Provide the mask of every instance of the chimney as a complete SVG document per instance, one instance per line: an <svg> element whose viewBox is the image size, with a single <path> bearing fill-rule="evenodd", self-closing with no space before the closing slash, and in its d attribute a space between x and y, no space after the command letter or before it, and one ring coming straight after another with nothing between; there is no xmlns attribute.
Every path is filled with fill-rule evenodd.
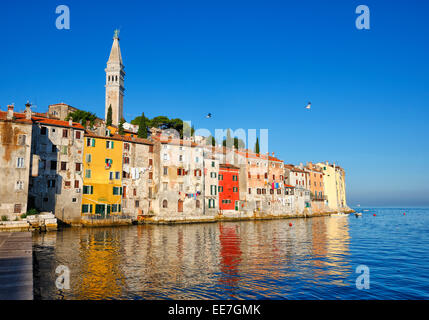
<svg viewBox="0 0 429 320"><path fill-rule="evenodd" d="M11 120L13 119L14 111L14 105L12 104L13 105L8 105L7 118L7 120Z"/></svg>
<svg viewBox="0 0 429 320"><path fill-rule="evenodd" d="M69 119L69 126L72 127L73 125L73 120L71 116Z"/></svg>
<svg viewBox="0 0 429 320"><path fill-rule="evenodd" d="M31 108L31 104L27 101L26 106L25 104L26 108L25 110L26 118L26 119L31 120L32 114Z"/></svg>

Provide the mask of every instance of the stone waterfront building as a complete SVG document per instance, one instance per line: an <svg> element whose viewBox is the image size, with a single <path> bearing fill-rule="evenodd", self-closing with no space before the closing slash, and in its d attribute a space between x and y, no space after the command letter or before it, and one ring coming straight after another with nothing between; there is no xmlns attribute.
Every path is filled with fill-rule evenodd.
<svg viewBox="0 0 429 320"><path fill-rule="evenodd" d="M29 197L28 202L30 207L35 207L38 211L51 212L61 221L72 224L79 223L80 219L81 195L83 183L83 157L84 129L82 125L73 122L39 117L33 117L32 144L32 164L30 182Z"/></svg>
<svg viewBox="0 0 429 320"><path fill-rule="evenodd" d="M156 184L157 188L156 200L153 204L155 215L154 219L193 219L199 217L204 219L203 199L202 190L204 183L203 179L204 149L203 147L190 140L183 140L176 136L171 136L158 134L152 137L155 145L154 150L159 153L159 162L154 162L158 167L159 176Z"/></svg>
<svg viewBox="0 0 429 320"><path fill-rule="evenodd" d="M335 164L336 163L331 164L328 162L315 164L322 170L324 174L323 176L324 190L327 200L327 204L331 210L350 210L347 205L346 201L345 186L345 173L343 169Z"/></svg>
<svg viewBox="0 0 429 320"><path fill-rule="evenodd" d="M131 217L134 220L147 216L154 216L154 211L152 205L154 194L155 182L158 178L154 174L155 170L154 159L154 146L152 142L146 139L127 136L123 136L123 157L122 180L123 191L122 208L124 214Z"/></svg>
<svg viewBox="0 0 429 320"><path fill-rule="evenodd" d="M0 216L6 216L8 220L13 220L27 211L27 203L29 183L32 136L32 126L30 105L27 103L25 114L20 114L14 113L14 106L9 104L7 112L0 111L0 207Z"/></svg>

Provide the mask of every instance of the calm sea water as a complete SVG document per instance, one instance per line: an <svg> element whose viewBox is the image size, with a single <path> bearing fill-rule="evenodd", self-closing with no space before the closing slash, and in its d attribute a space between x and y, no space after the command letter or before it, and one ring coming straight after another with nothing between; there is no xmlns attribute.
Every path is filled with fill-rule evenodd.
<svg viewBox="0 0 429 320"><path fill-rule="evenodd" d="M34 236L35 270L35 297L39 299L429 299L429 209L370 209L360 217L329 217L306 219L234 222L165 226L151 225L114 228L70 229ZM70 289L62 291L56 290L55 281L58 275L54 272L58 265L66 265L70 271ZM356 268L360 265L368 266L370 273L370 289L358 290L356 286Z"/></svg>

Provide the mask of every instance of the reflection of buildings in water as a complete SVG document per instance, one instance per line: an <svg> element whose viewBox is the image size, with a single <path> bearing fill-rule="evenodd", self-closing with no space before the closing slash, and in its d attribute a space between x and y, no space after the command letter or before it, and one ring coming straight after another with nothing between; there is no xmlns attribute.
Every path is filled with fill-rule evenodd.
<svg viewBox="0 0 429 320"><path fill-rule="evenodd" d="M338 217L330 217L325 219L326 223L326 241L327 239L326 252L327 261L326 263L328 267L327 272L329 275L342 276L346 277L346 274L350 272L351 267L347 259L350 254L349 249L350 239L348 218L344 217L336 218ZM336 281L336 285L344 285L343 281Z"/></svg>
<svg viewBox="0 0 429 320"><path fill-rule="evenodd" d="M122 257L120 237L120 229L106 229L87 229L83 230L80 239L81 268L76 293L76 298L83 299L119 298L125 289L125 276L122 272L121 268L122 262Z"/></svg>
<svg viewBox="0 0 429 320"><path fill-rule="evenodd" d="M220 262L220 267L222 272L221 276L219 280L230 288L227 289L239 288L238 287L239 276L238 267L241 261L241 257L242 253L240 247L241 241L237 230L238 226L234 224L227 224L221 223L219 224Z"/></svg>
<svg viewBox="0 0 429 320"><path fill-rule="evenodd" d="M218 265L216 251L217 245L214 230L215 224L194 224L190 225L174 225L170 226L156 225L143 225L136 227L136 233L134 237L128 236L124 244L123 267L124 272L127 276L127 287L137 293L143 298L151 298L155 297L180 299L189 296L189 292L183 293L186 289L199 290L202 283L207 284L214 273L218 272Z"/></svg>

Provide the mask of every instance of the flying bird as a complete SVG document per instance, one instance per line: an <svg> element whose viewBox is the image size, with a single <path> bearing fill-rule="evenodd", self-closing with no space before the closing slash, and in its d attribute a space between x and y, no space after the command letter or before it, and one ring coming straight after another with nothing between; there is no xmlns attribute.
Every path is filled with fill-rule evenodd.
<svg viewBox="0 0 429 320"><path fill-rule="evenodd" d="M312 109L311 108L311 102L308 102L307 106L305 108L308 110Z"/></svg>
<svg viewBox="0 0 429 320"><path fill-rule="evenodd" d="M210 114L209 112L206 117L207 118L211 118L212 116L211 112Z"/></svg>

